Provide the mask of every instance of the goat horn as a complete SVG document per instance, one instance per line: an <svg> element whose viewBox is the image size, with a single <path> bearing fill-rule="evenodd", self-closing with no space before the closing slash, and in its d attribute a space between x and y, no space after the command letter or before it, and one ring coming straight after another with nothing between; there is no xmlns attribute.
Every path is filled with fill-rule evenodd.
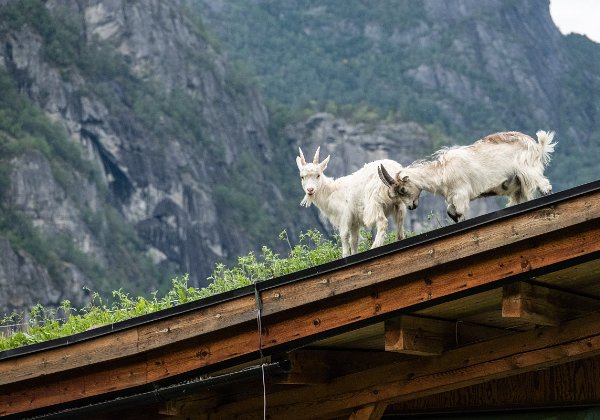
<svg viewBox="0 0 600 420"><path fill-rule="evenodd" d="M306 164L306 161L302 151L300 147L299 148L299 155L301 160L301 164L304 165Z"/></svg>
<svg viewBox="0 0 600 420"><path fill-rule="evenodd" d="M319 160L320 146L316 149L316 151L313 159L313 163L315 164L319 164Z"/></svg>
<svg viewBox="0 0 600 420"><path fill-rule="evenodd" d="M380 164L378 168L378 173L381 180L386 186L391 187L392 187L395 182L394 178L390 176L390 175L382 164Z"/></svg>

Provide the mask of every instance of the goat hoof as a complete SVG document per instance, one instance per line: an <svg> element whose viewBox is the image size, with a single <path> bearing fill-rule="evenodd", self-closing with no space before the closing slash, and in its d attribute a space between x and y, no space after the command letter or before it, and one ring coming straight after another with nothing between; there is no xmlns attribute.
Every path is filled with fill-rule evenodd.
<svg viewBox="0 0 600 420"><path fill-rule="evenodd" d="M454 222L458 223L461 215L455 214L453 214L449 212L448 211L448 215Z"/></svg>

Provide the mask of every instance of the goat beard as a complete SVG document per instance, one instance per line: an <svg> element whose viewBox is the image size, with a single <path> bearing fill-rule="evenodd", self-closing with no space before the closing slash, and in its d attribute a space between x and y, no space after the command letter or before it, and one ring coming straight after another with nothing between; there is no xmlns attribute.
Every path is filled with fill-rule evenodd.
<svg viewBox="0 0 600 420"><path fill-rule="evenodd" d="M309 207L311 206L313 201L312 197L307 194L305 194L301 202L300 201L300 205L305 207Z"/></svg>

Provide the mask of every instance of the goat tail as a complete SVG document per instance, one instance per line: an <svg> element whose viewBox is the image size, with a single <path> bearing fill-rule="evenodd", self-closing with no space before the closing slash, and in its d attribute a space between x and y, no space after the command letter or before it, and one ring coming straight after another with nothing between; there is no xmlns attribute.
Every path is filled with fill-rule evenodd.
<svg viewBox="0 0 600 420"><path fill-rule="evenodd" d="M541 147L541 158L545 167L549 163L551 159L551 155L554 151L555 147L557 143L553 141L555 132L551 131L545 131L539 130L536 134L538 141L538 143Z"/></svg>

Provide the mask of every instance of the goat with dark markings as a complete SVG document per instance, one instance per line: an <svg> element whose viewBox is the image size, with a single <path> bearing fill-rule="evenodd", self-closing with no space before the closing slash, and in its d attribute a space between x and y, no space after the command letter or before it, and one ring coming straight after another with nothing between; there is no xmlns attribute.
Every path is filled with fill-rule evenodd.
<svg viewBox="0 0 600 420"><path fill-rule="evenodd" d="M470 201L482 197L493 195L509 196L508 206L531 200L537 191L544 195L551 194L552 186L543 173L557 144L553 142L554 132L537 131L537 142L529 136L519 132L505 132L492 134L468 146L443 149L435 153L433 160L416 162L396 172L392 177L382 164L378 172L381 180L390 190L389 195L400 197L411 210L417 208L421 191L425 191L445 196L448 215L456 222L463 220L467 217Z"/></svg>

